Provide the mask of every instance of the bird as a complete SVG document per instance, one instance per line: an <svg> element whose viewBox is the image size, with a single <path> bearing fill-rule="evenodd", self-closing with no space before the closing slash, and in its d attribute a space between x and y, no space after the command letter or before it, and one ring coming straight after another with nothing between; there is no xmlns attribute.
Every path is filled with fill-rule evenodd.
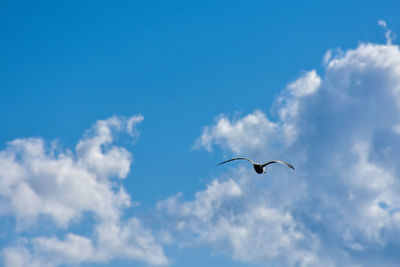
<svg viewBox="0 0 400 267"><path fill-rule="evenodd" d="M256 173L261 174L265 173L265 167L270 164L274 163L278 163L283 164L289 167L294 170L296 169L290 164L289 163L277 160L270 161L264 164L256 163L249 159L244 157L236 157L238 158L233 158L222 162L216 165L219 165L232 161L241 159L249 161L253 166Z"/></svg>

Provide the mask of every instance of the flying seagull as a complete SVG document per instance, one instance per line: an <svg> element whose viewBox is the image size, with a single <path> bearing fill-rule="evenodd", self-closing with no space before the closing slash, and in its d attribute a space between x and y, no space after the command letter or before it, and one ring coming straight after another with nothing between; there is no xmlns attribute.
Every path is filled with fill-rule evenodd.
<svg viewBox="0 0 400 267"><path fill-rule="evenodd" d="M270 161L264 164L256 163L255 163L251 160L247 158L242 157L238 157L236 158L230 159L222 162L216 165L219 165L232 161L240 159L243 159L249 161L253 166L256 173L260 174L265 173L265 167L270 164L274 163L278 163L283 164L289 167L294 170L295 169L291 164L281 161L276 160Z"/></svg>

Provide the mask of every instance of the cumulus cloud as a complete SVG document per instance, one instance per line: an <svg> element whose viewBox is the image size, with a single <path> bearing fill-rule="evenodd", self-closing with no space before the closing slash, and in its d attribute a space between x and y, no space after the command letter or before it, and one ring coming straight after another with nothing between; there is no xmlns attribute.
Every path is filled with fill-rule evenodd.
<svg viewBox="0 0 400 267"><path fill-rule="evenodd" d="M121 257L136 260L141 260L153 265L165 265L169 263L164 253L162 247L158 244L150 230L144 227L138 218L132 218L127 221L122 223L104 223L99 225L96 230L97 239L99 244L98 253L100 254L96 256L103 260L107 260L116 257Z"/></svg>
<svg viewBox="0 0 400 267"><path fill-rule="evenodd" d="M249 149L253 150L258 148L264 146L265 138L261 138L264 137L275 138L277 129L276 124L272 122L260 111L255 111L255 112L244 117L239 120L231 121L222 115L217 120L216 125L209 127L205 127L202 135L196 142L195 147L204 147L208 150L211 151L214 144L218 145L233 151L238 152Z"/></svg>
<svg viewBox="0 0 400 267"><path fill-rule="evenodd" d="M269 173L261 178L248 169L231 167L229 173L211 183L208 188L197 193L193 200L184 200L178 195L159 203L158 208L172 218L174 230L178 235L181 231L192 233L192 238L204 244L210 244L236 259L280 266L374 266L378 263L393 267L400 259L390 248L400 246L399 232L400 222L400 182L399 177L400 143L398 134L400 114L400 47L389 42L384 45L365 43L341 53L330 52L325 58L325 69L321 75L314 70L305 72L295 81L288 84L274 105L273 117L259 111L233 119L221 114L212 125L205 127L196 145L210 151L215 147L220 147L236 156L250 156L264 160L281 159L294 164L297 168L295 174L277 166L268 169ZM221 194L234 185L236 194Z"/></svg>
<svg viewBox="0 0 400 267"><path fill-rule="evenodd" d="M112 145L117 132L124 131L136 138L138 134L135 125L144 119L140 115L127 118L114 116L108 119L97 121L76 146L75 151L64 150L55 144L48 145L42 138L31 138L19 139L9 142L4 150L0 152L0 211L3 216L10 215L16 218L18 231L24 230L26 233L38 223L42 222L53 223L56 228L68 231L64 239L54 236L40 236L29 239L23 243L3 249L5 266L46 266L41 263L45 261L48 266L57 266L61 264L77 264L88 261L106 261L119 257L145 261L154 264L166 264L167 260L161 247L153 237L151 231L142 226L136 217L127 221L121 220L123 209L131 205L130 198L119 181L128 175L132 161L132 154L123 147ZM85 237L68 232L69 227L80 223L84 216L91 216L94 220L94 233L90 236Z"/></svg>
<svg viewBox="0 0 400 267"><path fill-rule="evenodd" d="M181 193L157 204L157 209L167 215L175 236L182 235L180 242L187 245L197 242L201 244L211 244L226 253L231 253L233 258L238 260L260 262L270 261L285 254L290 255L285 259L285 263L291 265L305 265L311 263L321 263L313 254L317 248L318 238L302 231L303 226L297 223L289 213L273 207L267 200L258 198L252 191L248 190L251 185L245 185L251 181L244 177L237 182L231 179L224 181L215 180L203 191L197 192L193 201L181 201Z"/></svg>
<svg viewBox="0 0 400 267"><path fill-rule="evenodd" d="M231 120L224 115L220 115L217 119L215 125L205 127L201 136L196 142L195 147L203 147L211 152L213 146L217 145L236 153L251 153L265 148L276 143L280 143L290 145L297 137L297 128L295 124L299 112L302 107L302 99L316 92L321 84L321 79L314 70L305 73L297 80L287 86L283 96L279 97L277 103L282 106L279 110L280 121L275 122L268 118L266 114L258 110L241 118Z"/></svg>

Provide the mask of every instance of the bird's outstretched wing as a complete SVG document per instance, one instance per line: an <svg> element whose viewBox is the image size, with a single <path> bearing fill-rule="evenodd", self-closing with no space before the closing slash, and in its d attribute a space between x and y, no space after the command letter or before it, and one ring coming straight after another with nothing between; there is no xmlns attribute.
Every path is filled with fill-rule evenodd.
<svg viewBox="0 0 400 267"><path fill-rule="evenodd" d="M222 162L216 165L219 165L232 161L240 159L243 159L248 161L253 164L255 163L251 160L247 158L241 157L236 157L238 158L233 158Z"/></svg>
<svg viewBox="0 0 400 267"><path fill-rule="evenodd" d="M278 163L283 164L289 167L294 170L295 170L294 166L293 166L290 164L286 162L276 160L272 161L266 163L260 166L264 167L270 164L274 163Z"/></svg>

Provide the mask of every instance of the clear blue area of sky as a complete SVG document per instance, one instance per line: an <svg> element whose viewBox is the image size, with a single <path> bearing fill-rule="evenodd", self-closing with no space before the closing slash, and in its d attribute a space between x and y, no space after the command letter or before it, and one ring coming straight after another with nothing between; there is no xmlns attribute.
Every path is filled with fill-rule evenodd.
<svg viewBox="0 0 400 267"><path fill-rule="evenodd" d="M124 183L132 198L143 205L132 210L132 214L149 213L157 202L180 191L188 197L205 186L206 182L219 173L215 165L224 155L219 151L212 153L191 149L204 126L211 123L214 117L221 113L232 114L237 111L243 114L259 109L268 112L274 100L285 85L300 75L303 70L323 70L322 57L328 49L356 47L360 41L385 43L383 31L377 24L377 20L385 20L394 33L400 33L400 1L195 1L0 1L0 149L4 148L7 142L20 137L40 136L47 140L57 139L64 147L73 149L85 130L98 119L104 119L113 115L144 115L145 120L139 127L141 136L136 144L127 146L135 158L130 175ZM196 266L189 262L195 257L190 249L186 255L176 255L181 266ZM207 266L221 266L218 255Z"/></svg>

